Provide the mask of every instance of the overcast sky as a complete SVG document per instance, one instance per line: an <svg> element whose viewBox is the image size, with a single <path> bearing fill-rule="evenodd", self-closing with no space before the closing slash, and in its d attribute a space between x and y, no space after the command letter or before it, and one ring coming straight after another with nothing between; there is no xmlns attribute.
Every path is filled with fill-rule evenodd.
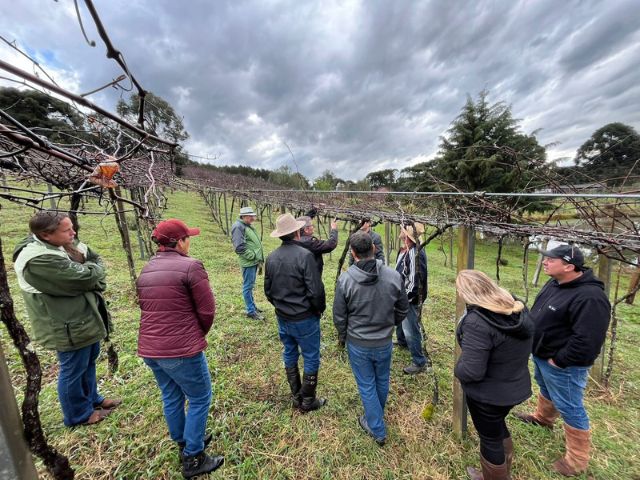
<svg viewBox="0 0 640 480"><path fill-rule="evenodd" d="M217 157L216 164L240 164L272 169L286 165L313 179L328 168L344 179L360 179L368 172L385 168L401 168L434 157L440 140L468 98L487 88L490 101L507 101L526 134L537 130L540 144L549 144L548 158L573 157L577 148L598 128L614 120L640 127L640 4L637 0L579 1L558 0L450 1L212 0L93 0L108 32L142 86L168 100L183 119L191 137L186 145L190 154ZM65 87L77 93L93 90L121 74L115 62L108 59L83 2L79 1L85 30L98 47L92 48L84 41L72 0L5 0L0 7L0 34L32 54ZM91 96L92 101L113 112L119 93L112 90ZM29 64L4 44L0 49L2 59L26 68ZM293 163L287 144L295 155L297 166Z"/></svg>

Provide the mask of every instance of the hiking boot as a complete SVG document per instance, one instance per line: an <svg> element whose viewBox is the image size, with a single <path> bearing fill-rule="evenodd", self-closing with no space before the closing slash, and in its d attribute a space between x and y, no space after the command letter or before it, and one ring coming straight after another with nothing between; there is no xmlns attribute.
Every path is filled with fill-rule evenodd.
<svg viewBox="0 0 640 480"><path fill-rule="evenodd" d="M182 459L182 471L183 477L188 479L199 475L212 472L224 464L224 456L209 456L203 451L193 456L184 456Z"/></svg>
<svg viewBox="0 0 640 480"><path fill-rule="evenodd" d="M317 378L317 372L308 374L304 373L300 392L302 399L300 406L300 410L304 413L319 409L326 404L326 398L316 398Z"/></svg>
<svg viewBox="0 0 640 480"><path fill-rule="evenodd" d="M384 446L386 442L386 437L376 437L373 432L368 425L368 424L364 415L360 415L358 418L358 423L361 428L370 436L371 436L380 447Z"/></svg>
<svg viewBox="0 0 640 480"><path fill-rule="evenodd" d="M404 368L403 371L406 374L412 375L417 374L423 372L428 372L429 370L426 364L421 366L419 366L414 363L413 363L409 366Z"/></svg>
<svg viewBox="0 0 640 480"><path fill-rule="evenodd" d="M204 437L204 449L206 450L207 447L211 442L214 436L210 433ZM184 457L183 456L183 451L186 446L186 441L181 441L183 442L176 442L178 446L179 450L180 458Z"/></svg>
<svg viewBox="0 0 640 480"><path fill-rule="evenodd" d="M96 424L100 422L105 418L113 412L109 409L95 409L85 422L79 424L73 425L87 426Z"/></svg>
<svg viewBox="0 0 640 480"><path fill-rule="evenodd" d="M263 314L258 311L250 313L248 313L246 315L247 317L252 319L255 320L261 321L265 320L265 318Z"/></svg>

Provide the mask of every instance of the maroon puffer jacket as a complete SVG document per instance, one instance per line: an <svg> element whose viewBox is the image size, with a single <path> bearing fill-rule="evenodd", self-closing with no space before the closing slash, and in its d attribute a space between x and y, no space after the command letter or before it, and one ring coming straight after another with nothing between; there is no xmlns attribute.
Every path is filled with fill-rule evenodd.
<svg viewBox="0 0 640 480"><path fill-rule="evenodd" d="M137 281L137 289L141 314L138 345L138 355L147 358L171 358L192 356L206 349L207 345L205 337L212 325L215 314L215 299L209 283L208 276L201 261L184 255L172 248L164 247L165 251L158 251L143 269Z"/></svg>

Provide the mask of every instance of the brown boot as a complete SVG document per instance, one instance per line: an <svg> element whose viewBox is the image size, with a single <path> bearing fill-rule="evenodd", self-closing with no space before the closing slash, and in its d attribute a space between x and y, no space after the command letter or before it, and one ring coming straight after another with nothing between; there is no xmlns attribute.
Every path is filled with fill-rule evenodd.
<svg viewBox="0 0 640 480"><path fill-rule="evenodd" d="M480 454L482 472L472 467L467 467L467 471L469 475L470 480L511 480L510 473L506 462L500 465L494 465L489 462Z"/></svg>
<svg viewBox="0 0 640 480"><path fill-rule="evenodd" d="M574 476L586 471L590 457L591 439L591 431L576 429L564 423L565 437L565 446L566 452L564 457L554 462L553 467L555 471L565 476Z"/></svg>
<svg viewBox="0 0 640 480"><path fill-rule="evenodd" d="M560 415L552 402L541 394L539 394L537 400L537 404L535 412L532 414L514 412L514 416L524 422L541 426L546 428L553 429L553 425L555 421Z"/></svg>
<svg viewBox="0 0 640 480"><path fill-rule="evenodd" d="M503 445L505 457L505 461L507 465L507 469L510 474L513 461L513 446L512 437L507 438L503 439Z"/></svg>

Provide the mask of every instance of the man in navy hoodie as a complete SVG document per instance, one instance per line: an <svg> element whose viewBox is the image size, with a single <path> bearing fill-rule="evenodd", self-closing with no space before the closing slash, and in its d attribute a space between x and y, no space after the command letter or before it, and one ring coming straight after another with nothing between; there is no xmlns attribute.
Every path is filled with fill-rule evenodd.
<svg viewBox="0 0 640 480"><path fill-rule="evenodd" d="M558 416L562 416L564 422L566 455L553 464L554 470L566 476L573 476L586 471L590 454L591 434L588 416L583 404L583 397L588 377L588 372L602 348L610 320L611 306L604 289L604 284L594 276L592 270L584 266L584 256L576 246L562 245L549 251L540 252L544 255L543 267L546 274L552 277L540 291L530 312L535 326L535 331L532 350L535 367L535 378L540 388L536 411L532 414L516 414L522 421L550 428Z"/></svg>

